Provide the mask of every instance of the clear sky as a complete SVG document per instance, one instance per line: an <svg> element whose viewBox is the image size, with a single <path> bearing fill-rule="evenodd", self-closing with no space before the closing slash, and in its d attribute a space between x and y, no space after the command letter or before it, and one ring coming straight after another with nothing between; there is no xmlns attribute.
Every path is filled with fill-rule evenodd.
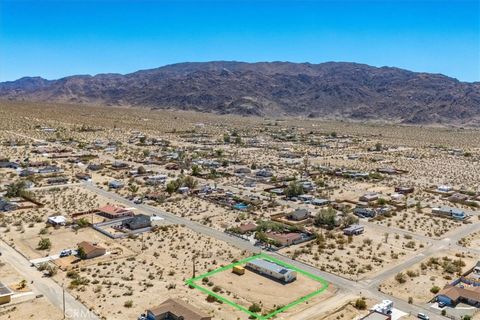
<svg viewBox="0 0 480 320"><path fill-rule="evenodd" d="M463 81L480 81L480 0L421 1L360 1L289 1L285 0L241 1L150 1L78 0L50 1L0 0L0 81L12 80L25 76L40 76L50 79L76 74L125 73L186 61L232 60L252 62L259 61L285 61L318 63L328 61L346 61L364 63L376 66L394 66L412 70L445 74Z"/></svg>

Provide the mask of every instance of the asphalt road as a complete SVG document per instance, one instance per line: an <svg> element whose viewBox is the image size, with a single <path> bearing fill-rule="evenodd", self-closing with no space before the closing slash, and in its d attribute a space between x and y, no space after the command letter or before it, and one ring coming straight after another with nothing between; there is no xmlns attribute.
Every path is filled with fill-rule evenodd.
<svg viewBox="0 0 480 320"><path fill-rule="evenodd" d="M63 288L53 280L47 277L43 277L42 273L38 272L27 259L4 242L0 240L0 251L2 254L0 260L4 261L10 265L29 282L33 282L30 285L36 294L41 294L51 302L56 307L61 310L63 310ZM67 319L82 320L98 320L101 319L67 292L65 290L65 312Z"/></svg>
<svg viewBox="0 0 480 320"><path fill-rule="evenodd" d="M429 308L424 305L409 304L402 300L378 291L378 286L380 283L401 271L405 270L427 257L432 255L442 248L446 248L445 240L442 247L430 245L421 253L396 266L386 270L371 280L361 281L354 281L329 273L320 270L315 267L282 255L276 252L265 252L289 264L307 271L323 278L340 290L372 298L376 300L388 299L393 301L396 308L414 315L421 312L429 315L432 320L439 319L448 319L440 315L439 310ZM136 209L145 214L150 215L155 215L163 217L167 223L183 225L198 233L226 242L240 249L253 253L258 253L262 250L247 241L201 224L144 204L136 204L113 192L108 191L98 187L90 183L85 182L84 186L91 191L96 193L106 198ZM460 234L468 233L472 230L480 229L480 223L467 228L460 229ZM454 234L451 239L461 238L461 235ZM441 239L436 242L442 242Z"/></svg>

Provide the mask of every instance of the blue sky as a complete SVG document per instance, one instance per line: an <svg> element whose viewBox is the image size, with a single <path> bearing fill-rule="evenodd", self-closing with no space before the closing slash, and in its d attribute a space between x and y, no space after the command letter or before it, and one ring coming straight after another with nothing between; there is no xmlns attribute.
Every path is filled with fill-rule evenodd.
<svg viewBox="0 0 480 320"><path fill-rule="evenodd" d="M89 0L51 1L0 0L0 81L12 80L25 76L39 76L52 79L74 74L92 74L112 72L125 73L186 61L232 60L252 62L259 61L285 61L318 63L328 61L348 61L380 66L394 66L417 71L441 73L466 81L480 81L480 1L413 1L409 0L399 1L289 1L285 0L241 1L140 1Z"/></svg>

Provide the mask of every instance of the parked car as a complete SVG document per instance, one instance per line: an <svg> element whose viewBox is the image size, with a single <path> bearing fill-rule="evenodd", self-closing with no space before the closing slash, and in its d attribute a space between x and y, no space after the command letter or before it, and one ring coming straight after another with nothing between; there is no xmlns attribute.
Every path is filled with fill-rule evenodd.
<svg viewBox="0 0 480 320"><path fill-rule="evenodd" d="M438 307L440 308L444 308L446 305L446 303L442 301L438 302Z"/></svg>
<svg viewBox="0 0 480 320"><path fill-rule="evenodd" d="M417 318L424 320L429 320L429 318L426 314L420 313L418 313L417 316Z"/></svg>
<svg viewBox="0 0 480 320"><path fill-rule="evenodd" d="M66 257L72 255L72 250L68 249L66 250L62 250L59 256L61 257L59 258Z"/></svg>

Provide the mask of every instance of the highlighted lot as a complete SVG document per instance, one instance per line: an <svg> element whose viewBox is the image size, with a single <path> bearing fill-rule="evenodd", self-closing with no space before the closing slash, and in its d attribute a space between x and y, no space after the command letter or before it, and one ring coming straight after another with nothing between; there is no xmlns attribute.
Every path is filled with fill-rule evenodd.
<svg viewBox="0 0 480 320"><path fill-rule="evenodd" d="M239 261L204 274L186 281L186 284L203 292L257 319L266 320L299 304L303 303L325 291L329 285L323 278L319 277L281 261L266 254L262 253ZM274 263L286 268L297 272L297 279L290 283L286 284L247 269L245 273L232 272L245 265L249 262L258 259L263 259ZM249 305L260 302L263 310L261 312L253 312L249 310Z"/></svg>

